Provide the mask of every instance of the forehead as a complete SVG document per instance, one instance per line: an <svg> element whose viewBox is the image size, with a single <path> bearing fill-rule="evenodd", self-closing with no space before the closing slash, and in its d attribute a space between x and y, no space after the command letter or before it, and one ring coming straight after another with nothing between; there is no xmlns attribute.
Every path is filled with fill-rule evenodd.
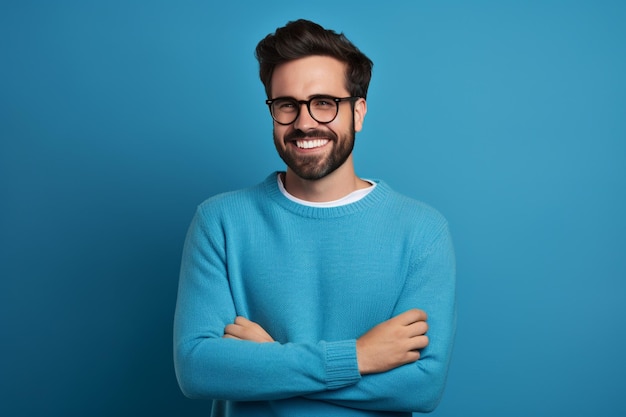
<svg viewBox="0 0 626 417"><path fill-rule="evenodd" d="M344 96L349 94L346 88L346 64L334 58L326 56L309 56L284 63L277 66L274 70L272 77L272 97L290 96L300 99L304 99L316 94L325 94L337 96Z"/></svg>

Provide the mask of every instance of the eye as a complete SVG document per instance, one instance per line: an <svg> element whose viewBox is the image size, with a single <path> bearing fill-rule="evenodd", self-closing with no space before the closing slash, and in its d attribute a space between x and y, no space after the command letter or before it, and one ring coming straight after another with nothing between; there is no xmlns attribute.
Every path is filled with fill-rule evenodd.
<svg viewBox="0 0 626 417"><path fill-rule="evenodd" d="M290 112L295 110L297 106L297 104L291 100L278 100L274 102L274 108L277 110L284 112Z"/></svg>
<svg viewBox="0 0 626 417"><path fill-rule="evenodd" d="M315 99L311 102L314 107L322 109L327 108L332 108L336 105L332 99L324 97L319 98Z"/></svg>

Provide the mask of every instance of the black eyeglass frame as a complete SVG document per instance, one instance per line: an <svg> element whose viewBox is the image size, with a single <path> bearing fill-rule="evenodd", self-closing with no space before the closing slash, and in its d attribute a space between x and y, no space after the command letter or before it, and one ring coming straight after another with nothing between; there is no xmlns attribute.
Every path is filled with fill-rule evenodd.
<svg viewBox="0 0 626 417"><path fill-rule="evenodd" d="M305 103L310 116L317 122L323 124L328 124L335 120L339 112L339 102L349 101L354 102L362 97L352 96L340 98L326 95L316 95L307 100L297 100L292 97L279 97L271 99L267 99L266 102L273 120L277 123L284 126L292 124L297 120L300 115L301 107ZM334 117L328 121L320 121L312 114L310 105L313 100L327 99L336 103L336 111ZM272 104L279 100L288 100L298 105L293 121L286 123L281 122L276 119L272 110Z"/></svg>

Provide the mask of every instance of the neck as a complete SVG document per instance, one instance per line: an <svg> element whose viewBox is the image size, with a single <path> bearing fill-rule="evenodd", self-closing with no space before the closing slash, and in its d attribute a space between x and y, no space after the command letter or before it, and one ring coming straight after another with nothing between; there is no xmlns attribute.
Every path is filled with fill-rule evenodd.
<svg viewBox="0 0 626 417"><path fill-rule="evenodd" d="M282 178L285 189L292 195L302 200L313 202L325 202L337 200L359 189L365 188L371 185L367 182L360 179L355 173L352 161L352 156L350 156L343 165L328 175L318 180L307 180L299 177L292 171L288 169Z"/></svg>

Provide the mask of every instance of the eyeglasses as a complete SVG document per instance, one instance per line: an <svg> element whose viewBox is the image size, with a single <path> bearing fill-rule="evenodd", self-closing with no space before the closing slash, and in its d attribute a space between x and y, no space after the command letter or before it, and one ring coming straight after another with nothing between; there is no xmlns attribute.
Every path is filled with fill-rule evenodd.
<svg viewBox="0 0 626 417"><path fill-rule="evenodd" d="M353 102L359 99L359 97L350 97L338 98L330 96L323 96L315 96L308 100L297 100L291 97L282 97L265 100L268 106L273 119L279 124L284 125L288 125L294 123L299 116L302 104L306 104L309 113L312 118L319 123L330 123L336 118L339 110L339 103L345 101L349 101Z"/></svg>

